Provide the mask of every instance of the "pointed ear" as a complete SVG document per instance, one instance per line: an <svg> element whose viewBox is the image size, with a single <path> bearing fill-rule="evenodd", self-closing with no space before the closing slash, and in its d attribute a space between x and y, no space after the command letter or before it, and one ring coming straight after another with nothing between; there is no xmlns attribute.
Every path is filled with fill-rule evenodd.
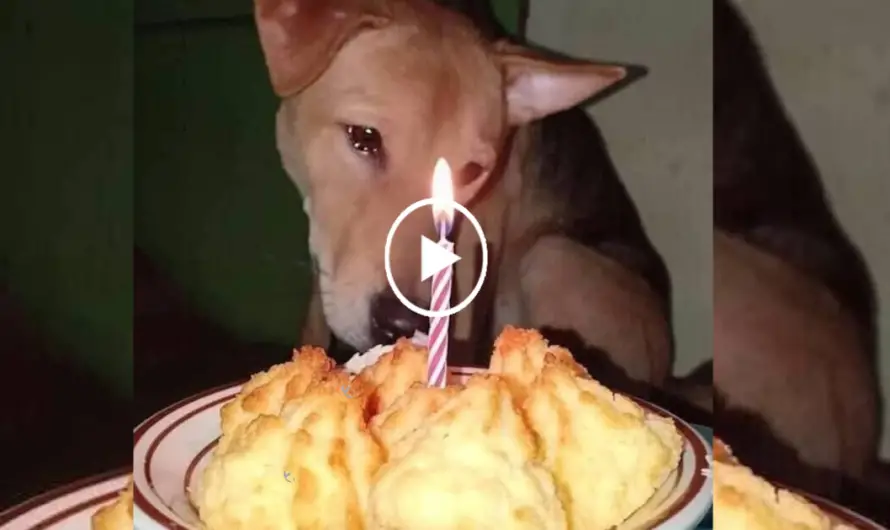
<svg viewBox="0 0 890 530"><path fill-rule="evenodd" d="M341 48L362 29L383 26L391 20L387 0L255 0L254 11L258 31L274 91L282 98L299 92L314 81L325 71Z"/></svg>
<svg viewBox="0 0 890 530"><path fill-rule="evenodd" d="M508 114L510 125L520 125L575 106L627 77L627 70L621 66L606 65L583 61L554 60L542 57L530 49L501 41L495 45L497 57L503 68Z"/></svg>

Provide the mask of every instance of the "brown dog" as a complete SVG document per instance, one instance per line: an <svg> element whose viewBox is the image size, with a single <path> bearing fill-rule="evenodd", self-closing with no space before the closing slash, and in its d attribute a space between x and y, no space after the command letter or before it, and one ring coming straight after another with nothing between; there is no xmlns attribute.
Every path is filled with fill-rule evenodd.
<svg viewBox="0 0 890 530"><path fill-rule="evenodd" d="M668 282L664 266L645 235L636 212L614 170L595 127L581 110L567 110L627 77L626 68L548 57L498 38L497 31L428 0L256 0L256 20L274 90L283 99L277 117L277 144L287 171L302 193L310 223L310 249L317 263L318 292L304 341L326 345L330 333L359 350L424 327L425 321L401 305L388 288L384 267L384 242L390 226L405 207L430 195L432 169L437 157L445 157L455 173L455 200L469 207L484 226L490 247L489 292L456 318L456 333L490 348L493 333L507 323L567 331L606 356L609 365L631 380L658 385L668 376L671 359ZM407 218L392 246L392 268L400 289L420 305L428 305L429 287L419 283L419 235L434 236L429 212ZM457 236L458 254L477 243L471 230L461 228ZM476 280L458 276L458 300Z"/></svg>
<svg viewBox="0 0 890 530"><path fill-rule="evenodd" d="M715 4L714 63L715 67L714 188L715 241L714 246L714 382L718 395L715 411L717 433L733 445L740 457L758 470L788 484L826 494L838 493L843 477L865 482L874 470L879 432L879 402L875 363L874 299L865 265L831 214L817 173L791 123L786 118L751 35L730 1L720 0Z"/></svg>

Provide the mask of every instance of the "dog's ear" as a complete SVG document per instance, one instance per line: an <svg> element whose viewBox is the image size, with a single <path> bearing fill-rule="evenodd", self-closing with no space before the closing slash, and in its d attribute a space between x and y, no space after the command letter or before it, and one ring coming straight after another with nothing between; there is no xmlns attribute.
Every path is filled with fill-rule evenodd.
<svg viewBox="0 0 890 530"><path fill-rule="evenodd" d="M520 125L572 107L590 98L624 79L628 72L623 66L598 64L592 62L545 58L528 48L501 41L495 45L497 57L503 69L509 121L511 125Z"/></svg>
<svg viewBox="0 0 890 530"><path fill-rule="evenodd" d="M275 93L281 97L296 94L314 81L327 69L337 52L362 29L383 26L389 22L390 16L387 0L255 0L254 12L260 40Z"/></svg>

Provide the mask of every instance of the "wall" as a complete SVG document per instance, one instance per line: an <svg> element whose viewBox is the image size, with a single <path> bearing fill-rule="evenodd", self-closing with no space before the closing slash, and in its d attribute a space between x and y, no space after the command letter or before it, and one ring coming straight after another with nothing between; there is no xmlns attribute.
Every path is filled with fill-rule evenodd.
<svg viewBox="0 0 890 530"><path fill-rule="evenodd" d="M3 66L3 89L8 91L0 101L3 191L0 195L0 282L25 309L27 319L46 340L52 352L84 366L121 396L132 396L132 144L132 7L125 3L85 2L68 3L43 0L4 2L0 22L0 62Z"/></svg>
<svg viewBox="0 0 890 530"><path fill-rule="evenodd" d="M306 247L306 223L299 194L283 172L274 141L274 114L278 103L271 89L251 16L219 21L196 20L137 26L135 52L135 241L161 272L174 281L193 307L244 341L291 345L296 341L308 295L310 270Z"/></svg>
<svg viewBox="0 0 890 530"><path fill-rule="evenodd" d="M641 80L589 109L602 129L616 166L638 207L647 231L668 265L673 283L674 326L677 344L676 372L684 373L712 355L712 142L711 5L707 0L674 0L667 2L648 0L614 0L591 2L575 0L532 0L528 25L529 40L576 56L645 65L650 73Z"/></svg>
<svg viewBox="0 0 890 530"><path fill-rule="evenodd" d="M845 2L802 0L746 0L739 4L757 34L777 89L817 165L839 221L863 254L874 278L881 310L879 317L881 377L886 395L890 390L890 235L890 42L887 38L887 22L890 18L890 3L883 0L850 0ZM890 408L885 406L883 456L890 459ZM807 13L805 23L800 23L803 10Z"/></svg>

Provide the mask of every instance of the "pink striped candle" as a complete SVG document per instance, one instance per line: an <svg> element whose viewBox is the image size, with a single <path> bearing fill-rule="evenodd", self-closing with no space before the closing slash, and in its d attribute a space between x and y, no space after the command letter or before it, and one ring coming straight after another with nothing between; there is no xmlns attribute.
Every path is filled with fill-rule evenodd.
<svg viewBox="0 0 890 530"><path fill-rule="evenodd" d="M433 215L439 238L438 244L448 251L453 251L454 245L448 238L454 218L453 191L450 166L441 157L436 164L433 177L433 196L434 201L433 208ZM430 333L428 339L428 386L442 388L446 386L448 343L450 316L435 316L430 318ZM430 310L434 312L442 312L449 309L452 290L453 265L436 272L432 277Z"/></svg>

